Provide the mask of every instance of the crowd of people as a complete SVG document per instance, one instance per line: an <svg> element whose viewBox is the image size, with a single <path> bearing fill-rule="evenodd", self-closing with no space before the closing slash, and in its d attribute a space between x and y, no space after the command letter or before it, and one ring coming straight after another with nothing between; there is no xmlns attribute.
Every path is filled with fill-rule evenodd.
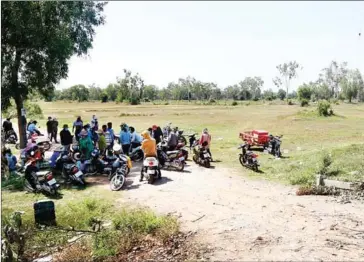
<svg viewBox="0 0 364 262"><path fill-rule="evenodd" d="M92 151L97 147L102 155L108 150L113 148L115 141L119 142L122 148L123 153L128 155L136 148L141 147L146 157L152 156L156 156L156 145L163 141L163 137L166 137L167 150L175 150L178 144L178 140L177 129L167 127L162 130L160 126L154 125L140 134L135 129L135 128L124 123L120 124L120 132L118 138L115 134L111 121L101 126L99 130L99 123L96 115L93 115L90 122L85 124L80 116L73 122L72 129L72 133L67 124L64 124L62 130L59 132L60 142L65 151L69 151L72 144L78 144L80 151L85 159L90 159ZM55 143L59 143L57 137L59 124L56 118L48 117L47 125L47 134L50 141L54 140ZM37 121L30 121L27 126L27 131L29 135L29 142L24 150L25 152L35 144L32 134L42 135L37 126ZM211 142L211 136L205 128L198 143L208 142L207 148L210 153L209 146ZM10 170L15 170L16 160L11 153L10 148L6 152L6 157L8 160ZM12 129L12 124L9 118L3 122L3 130L6 131Z"/></svg>

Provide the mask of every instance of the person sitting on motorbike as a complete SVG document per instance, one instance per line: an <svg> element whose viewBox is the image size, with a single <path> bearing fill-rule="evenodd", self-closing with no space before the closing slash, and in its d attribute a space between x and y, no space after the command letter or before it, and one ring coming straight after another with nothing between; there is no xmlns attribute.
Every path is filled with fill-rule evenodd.
<svg viewBox="0 0 364 262"><path fill-rule="evenodd" d="M25 175L24 176L27 181L28 181L32 188L36 190L37 188L38 190L41 188L38 182L34 176L33 177L33 173L38 171L39 170L36 164L37 161L34 159L30 159L28 160L32 162L31 163L27 168L25 171Z"/></svg>
<svg viewBox="0 0 364 262"><path fill-rule="evenodd" d="M141 136L143 137L141 148L143 150L144 154L144 159L148 157L153 157L157 158L157 154L156 143L155 139L152 138L149 132L149 131L145 130L147 131L142 132ZM141 172L140 183L143 179L143 172Z"/></svg>
<svg viewBox="0 0 364 262"><path fill-rule="evenodd" d="M13 130L12 124L10 120L12 119L9 117L3 122L3 127L5 134L9 131Z"/></svg>
<svg viewBox="0 0 364 262"><path fill-rule="evenodd" d="M79 146L80 151L85 159L90 159L91 155L92 150L93 152L94 147L93 143L86 130L82 130L80 133L80 137Z"/></svg>
<svg viewBox="0 0 364 262"><path fill-rule="evenodd" d="M37 121L34 121L30 123L28 127L28 130L27 130L30 134L31 135L35 133L38 135L40 135L41 134L37 127L36 128Z"/></svg>
<svg viewBox="0 0 364 262"><path fill-rule="evenodd" d="M136 132L134 127L130 127L131 139L131 150L133 150L133 149L138 147L142 145L141 144L142 140L143 140L141 136Z"/></svg>
<svg viewBox="0 0 364 262"><path fill-rule="evenodd" d="M100 130L97 132L99 137L98 143L98 147L100 151L100 154L103 155L105 154L105 151L107 147L107 144L105 134L103 130Z"/></svg>
<svg viewBox="0 0 364 262"><path fill-rule="evenodd" d="M211 136L208 132L208 129L206 128L204 129L203 129L200 140L199 141L199 145L201 145L205 142L207 142L207 145L205 147L207 151L210 154L211 158L211 162L212 160L212 155L210 149L211 140Z"/></svg>
<svg viewBox="0 0 364 262"><path fill-rule="evenodd" d="M178 143L178 138L175 132L175 129L172 129L169 133L167 141L168 151L172 151L175 150L176 147Z"/></svg>

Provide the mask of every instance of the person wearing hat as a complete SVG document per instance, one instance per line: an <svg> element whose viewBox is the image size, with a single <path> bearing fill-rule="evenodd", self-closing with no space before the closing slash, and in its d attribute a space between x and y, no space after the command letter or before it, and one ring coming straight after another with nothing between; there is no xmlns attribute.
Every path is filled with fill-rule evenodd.
<svg viewBox="0 0 364 262"><path fill-rule="evenodd" d="M70 130L69 132L68 125L64 123L63 128L60 133L61 145L63 146L64 150L65 151L69 151L70 147L71 143L72 145L73 135L72 137Z"/></svg>
<svg viewBox="0 0 364 262"><path fill-rule="evenodd" d="M92 150L93 152L94 146L90 136L89 135L87 130L84 129L80 132L79 137L80 135L79 146L80 150L82 154L85 159L90 159L91 155Z"/></svg>

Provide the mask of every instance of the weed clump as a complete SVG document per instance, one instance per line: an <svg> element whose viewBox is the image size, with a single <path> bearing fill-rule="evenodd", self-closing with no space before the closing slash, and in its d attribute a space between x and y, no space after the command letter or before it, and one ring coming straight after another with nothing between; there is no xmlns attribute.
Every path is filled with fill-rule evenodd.
<svg viewBox="0 0 364 262"><path fill-rule="evenodd" d="M238 104L238 102L237 101L233 101L231 105L233 106L237 106Z"/></svg>
<svg viewBox="0 0 364 262"><path fill-rule="evenodd" d="M309 105L309 101L306 99L301 99L300 102L301 107L304 107Z"/></svg>
<svg viewBox="0 0 364 262"><path fill-rule="evenodd" d="M334 114L333 110L332 110L330 102L326 100L320 100L317 105L317 109L319 116L330 116Z"/></svg>

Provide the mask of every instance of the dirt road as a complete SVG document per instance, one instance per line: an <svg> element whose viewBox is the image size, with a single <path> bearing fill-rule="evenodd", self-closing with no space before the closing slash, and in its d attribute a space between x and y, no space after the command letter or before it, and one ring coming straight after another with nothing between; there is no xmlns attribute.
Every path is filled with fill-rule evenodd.
<svg viewBox="0 0 364 262"><path fill-rule="evenodd" d="M241 260L273 260L338 261L347 260L358 261L364 259L364 225L362 221L364 214L364 202L338 203L334 197L316 196L295 196L295 188L263 181L253 181L220 166L213 169L206 169L191 163L183 173L163 171L163 180L155 185L150 185L145 182L139 183L138 171L136 167L129 178L129 184L121 200L148 206L160 213L172 213L180 218L182 229L197 231L197 238L213 249L211 260Z"/></svg>

